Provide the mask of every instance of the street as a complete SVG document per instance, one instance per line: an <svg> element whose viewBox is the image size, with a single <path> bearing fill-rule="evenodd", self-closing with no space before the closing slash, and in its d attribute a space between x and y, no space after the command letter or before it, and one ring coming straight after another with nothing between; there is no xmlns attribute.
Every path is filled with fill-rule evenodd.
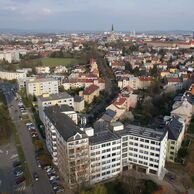
<svg viewBox="0 0 194 194"><path fill-rule="evenodd" d="M39 176L39 179L36 183L33 179L31 185L28 189L27 187L26 193L39 194L45 194L52 193L52 189L49 180L45 171L41 168L37 167L35 160L35 152L31 137L24 123L20 120L19 115L20 117L20 112L18 106L18 104L12 91L11 92L12 85L8 84L4 84L4 93L5 93L9 109L10 115L10 116L14 122L18 131L18 132L24 152L25 156L31 176L34 172L37 172Z"/></svg>

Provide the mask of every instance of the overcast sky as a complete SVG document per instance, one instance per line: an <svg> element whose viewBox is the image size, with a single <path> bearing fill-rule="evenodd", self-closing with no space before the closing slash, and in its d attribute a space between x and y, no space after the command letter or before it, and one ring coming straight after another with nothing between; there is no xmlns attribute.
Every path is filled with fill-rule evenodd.
<svg viewBox="0 0 194 194"><path fill-rule="evenodd" d="M126 30L128 31L133 29L137 31L144 30L194 30L194 0L0 0L0 28L24 29L45 30L50 29L54 31L61 30L73 31L78 30L89 30L93 31L97 30L102 31L110 30L112 24L114 24L116 30Z"/></svg>

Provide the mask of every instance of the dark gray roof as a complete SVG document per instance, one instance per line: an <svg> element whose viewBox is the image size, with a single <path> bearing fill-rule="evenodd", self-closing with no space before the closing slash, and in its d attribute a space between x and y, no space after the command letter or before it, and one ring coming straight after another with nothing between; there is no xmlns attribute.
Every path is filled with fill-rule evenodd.
<svg viewBox="0 0 194 194"><path fill-rule="evenodd" d="M53 106L51 107L46 107L44 111L46 115L58 131L60 134L64 139L66 141L71 137L75 135L77 133L83 134L83 133L67 115L63 113L61 113L61 107L63 107L64 106L58 107L60 106Z"/></svg>
<svg viewBox="0 0 194 194"><path fill-rule="evenodd" d="M183 129L183 124L179 121L179 117L173 117L167 125L168 135L168 139L175 140L176 140L180 137L179 136Z"/></svg>
<svg viewBox="0 0 194 194"><path fill-rule="evenodd" d="M90 144L94 145L96 144L105 143L109 141L113 141L121 138L117 135L118 134L113 133L109 130L104 130L106 131L102 131L94 134L94 136L90 137L89 140Z"/></svg>
<svg viewBox="0 0 194 194"><path fill-rule="evenodd" d="M62 99L73 98L72 96L65 92L62 93L50 94L49 97L45 97L41 96L37 97L42 101L45 101L58 100Z"/></svg>
<svg viewBox="0 0 194 194"><path fill-rule="evenodd" d="M74 97L74 102L80 102L84 100L83 97L77 95L75 96Z"/></svg>
<svg viewBox="0 0 194 194"><path fill-rule="evenodd" d="M161 141L164 137L166 134L167 130L165 129L155 129L147 128L139 126L132 125L128 125L123 129L125 130L117 131L116 133L121 136L127 135L131 135L144 138L153 140L157 141Z"/></svg>

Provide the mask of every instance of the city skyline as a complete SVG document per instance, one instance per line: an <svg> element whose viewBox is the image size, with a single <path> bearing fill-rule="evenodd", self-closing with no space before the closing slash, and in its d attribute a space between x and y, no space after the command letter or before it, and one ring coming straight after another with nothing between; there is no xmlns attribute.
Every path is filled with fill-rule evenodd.
<svg viewBox="0 0 194 194"><path fill-rule="evenodd" d="M0 16L1 28L4 29L40 30L64 31L106 31L110 30L111 25L113 22L115 30L122 31L128 31L132 30L141 31L150 31L160 30L164 31L169 30L193 30L192 19L194 15L191 8L194 6L194 2L190 0L185 1L181 0L176 1L172 0L157 1L149 0L145 2L137 1L125 1L127 0L120 1L116 0L98 1L94 0L92 1L84 0L80 1L76 0L71 1L53 0L26 0L0 0Z"/></svg>

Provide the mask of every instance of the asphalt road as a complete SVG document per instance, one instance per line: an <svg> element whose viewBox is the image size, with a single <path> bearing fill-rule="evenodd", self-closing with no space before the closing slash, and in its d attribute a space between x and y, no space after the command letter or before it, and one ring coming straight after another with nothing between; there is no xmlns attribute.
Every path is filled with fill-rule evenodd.
<svg viewBox="0 0 194 194"><path fill-rule="evenodd" d="M49 180L45 171L41 168L37 167L35 160L35 152L31 137L24 123L19 119L20 113L18 106L18 102L15 99L15 97L11 89L13 86L9 84L5 84L4 87L6 97L9 109L10 115L16 126L21 142L22 146L24 150L25 157L30 171L31 175L35 172L37 172L39 176L39 180L37 182L33 181L31 185L27 190L25 193L34 194L48 194L52 193L52 189Z"/></svg>

